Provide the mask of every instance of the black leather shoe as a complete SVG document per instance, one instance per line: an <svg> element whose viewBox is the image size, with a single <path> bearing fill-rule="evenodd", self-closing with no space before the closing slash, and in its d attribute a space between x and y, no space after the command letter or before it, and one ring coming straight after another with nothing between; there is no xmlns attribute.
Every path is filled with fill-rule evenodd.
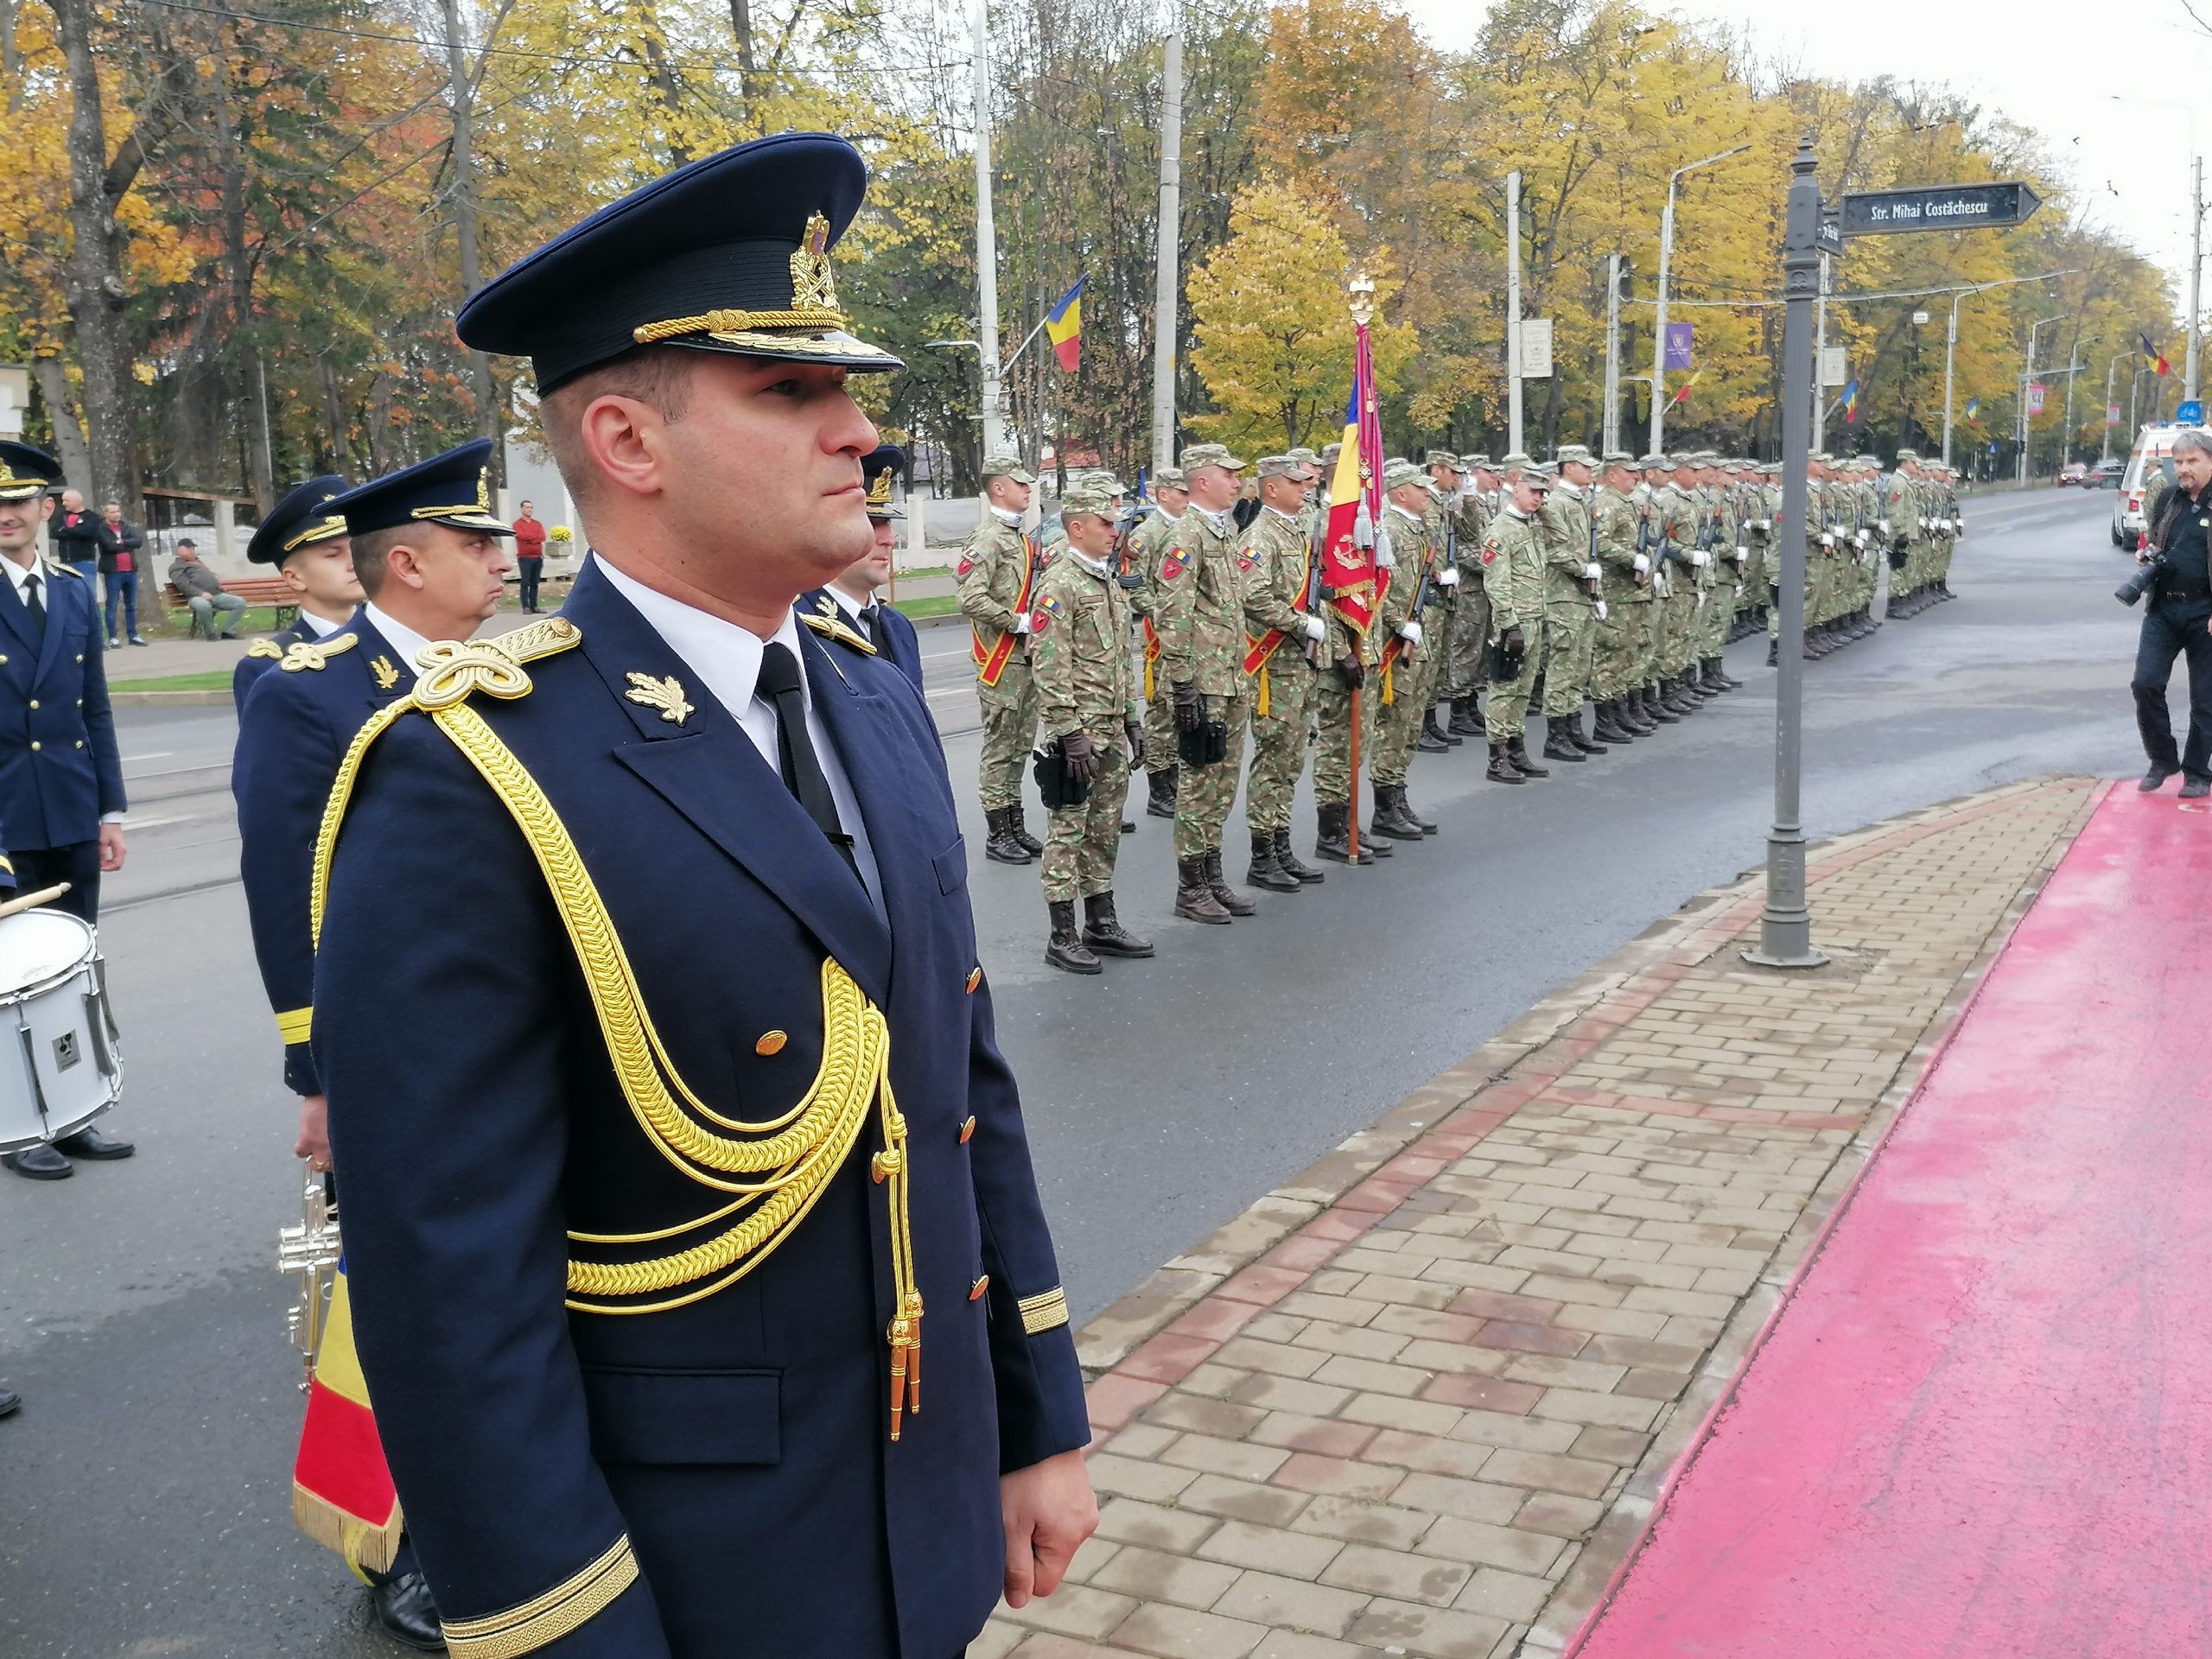
<svg viewBox="0 0 2212 1659"><path fill-rule="evenodd" d="M2154 792L2162 787L2164 783L2176 773L2177 768L2168 768L2152 765L2139 783L2139 790L2142 792Z"/></svg>
<svg viewBox="0 0 2212 1659"><path fill-rule="evenodd" d="M2212 793L2212 779L2192 777L2186 779L2179 793L2180 798L2185 799L2202 798Z"/></svg>
<svg viewBox="0 0 2212 1659"><path fill-rule="evenodd" d="M425 1652L445 1652L447 1648L431 1591L421 1572L410 1572L371 1589L375 1623L388 1637L407 1647Z"/></svg>
<svg viewBox="0 0 2212 1659"><path fill-rule="evenodd" d="M126 1159L135 1154L135 1143L107 1136L96 1128L89 1126L61 1138L54 1143L57 1149L71 1157L92 1160L114 1160Z"/></svg>
<svg viewBox="0 0 2212 1659"><path fill-rule="evenodd" d="M0 1388L0 1420L16 1414L21 1406L21 1396L10 1390Z"/></svg>
<svg viewBox="0 0 2212 1659"><path fill-rule="evenodd" d="M41 1145L0 1155L0 1163L22 1176L37 1180L57 1180L73 1175L73 1166L50 1145Z"/></svg>

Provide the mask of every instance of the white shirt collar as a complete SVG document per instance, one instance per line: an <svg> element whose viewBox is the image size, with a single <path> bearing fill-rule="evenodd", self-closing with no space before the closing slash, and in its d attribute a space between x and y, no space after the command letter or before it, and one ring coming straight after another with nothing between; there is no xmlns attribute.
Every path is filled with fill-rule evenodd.
<svg viewBox="0 0 2212 1659"><path fill-rule="evenodd" d="M1063 549L1064 553L1085 569L1101 579L1109 579L1113 573L1106 563L1093 559L1081 552L1071 543Z"/></svg>
<svg viewBox="0 0 2212 1659"><path fill-rule="evenodd" d="M1305 522L1302 516L1286 512L1269 505L1263 507L1265 511L1287 524L1294 525L1301 525Z"/></svg>
<svg viewBox="0 0 2212 1659"><path fill-rule="evenodd" d="M849 620L857 625L865 613L880 607L880 600L873 594L866 601L857 599L843 589L831 584L825 588Z"/></svg>
<svg viewBox="0 0 2212 1659"><path fill-rule="evenodd" d="M1410 522L1419 524L1422 522L1422 516L1410 512L1394 500L1386 503L1388 510L1395 512Z"/></svg>
<svg viewBox="0 0 2212 1659"><path fill-rule="evenodd" d="M410 668L420 669L418 656L433 642L381 609L372 601L365 604L366 620Z"/></svg>
<svg viewBox="0 0 2212 1659"><path fill-rule="evenodd" d="M299 614L315 639L326 639L346 626L351 619L337 622L329 621L302 607Z"/></svg>
<svg viewBox="0 0 2212 1659"><path fill-rule="evenodd" d="M0 567L3 567L19 600L24 600L26 584L32 575L37 575L48 587L41 591L50 590L50 574L44 567L41 560L35 555L28 564L19 563L12 558L0 556Z"/></svg>
<svg viewBox="0 0 2212 1659"><path fill-rule="evenodd" d="M1571 499L1579 499L1584 496L1583 487L1573 481L1562 478L1554 486L1555 493L1563 492Z"/></svg>
<svg viewBox="0 0 2212 1659"><path fill-rule="evenodd" d="M1179 523L1181 518L1184 515L1180 513L1170 513L1162 506L1157 509L1160 516L1171 524ZM1186 507L1185 511L1190 510Z"/></svg>
<svg viewBox="0 0 2212 1659"><path fill-rule="evenodd" d="M1009 525L1018 527L1021 524L1025 514L1008 511L988 501L983 504L987 511L1001 522Z"/></svg>
<svg viewBox="0 0 2212 1659"><path fill-rule="evenodd" d="M591 556L599 569L679 657L702 678L709 692L742 724L755 701L757 682L766 641L750 630L671 597L645 585L594 552ZM774 639L804 663L798 639L799 624L795 612L786 610ZM811 709L811 690L804 671L800 677L808 707Z"/></svg>
<svg viewBox="0 0 2212 1659"><path fill-rule="evenodd" d="M1217 533L1226 535L1233 525L1233 510L1216 512L1199 507L1193 504L1189 511L1198 513L1203 522L1211 526Z"/></svg>
<svg viewBox="0 0 2212 1659"><path fill-rule="evenodd" d="M1529 522L1529 515L1520 509L1516 504L1508 502L1500 509L1503 512L1523 522Z"/></svg>

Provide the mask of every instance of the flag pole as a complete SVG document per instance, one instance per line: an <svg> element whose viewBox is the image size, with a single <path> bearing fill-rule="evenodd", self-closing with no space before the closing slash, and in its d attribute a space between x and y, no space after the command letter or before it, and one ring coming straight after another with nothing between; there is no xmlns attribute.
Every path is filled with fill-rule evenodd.
<svg viewBox="0 0 2212 1659"><path fill-rule="evenodd" d="M1361 806L1360 786L1362 760L1361 746L1363 685L1353 685L1350 702L1351 730L1349 735L1350 798L1347 837L1350 866L1356 868L1359 859ZM1355 324L1355 396L1359 389L1359 365L1366 362L1368 327L1373 315L1375 283L1363 272L1351 283L1349 309ZM1366 652L1364 634L1354 639L1355 660L1363 660ZM1360 423L1355 433L1364 432L1364 409L1357 409ZM1367 491L1363 479L1362 494Z"/></svg>

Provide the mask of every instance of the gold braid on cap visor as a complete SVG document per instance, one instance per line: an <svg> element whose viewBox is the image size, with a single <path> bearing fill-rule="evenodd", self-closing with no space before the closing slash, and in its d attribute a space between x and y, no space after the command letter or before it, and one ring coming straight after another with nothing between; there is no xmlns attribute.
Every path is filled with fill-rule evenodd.
<svg viewBox="0 0 2212 1659"><path fill-rule="evenodd" d="M632 330L633 340L639 345L656 343L696 333L720 334L741 333L766 328L845 331L849 321L841 308L816 307L773 310L718 309L700 315L640 325Z"/></svg>

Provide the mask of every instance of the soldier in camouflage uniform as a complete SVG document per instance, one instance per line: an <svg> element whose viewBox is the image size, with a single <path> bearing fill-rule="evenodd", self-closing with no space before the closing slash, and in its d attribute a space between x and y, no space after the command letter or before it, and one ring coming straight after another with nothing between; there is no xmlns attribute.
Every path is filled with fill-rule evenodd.
<svg viewBox="0 0 2212 1659"><path fill-rule="evenodd" d="M1147 515L1127 535L1123 552L1124 569L1140 577L1140 585L1133 591L1132 608L1140 623L1143 638L1143 694L1146 700L1145 749L1148 766L1147 814L1158 817L1173 818L1179 772L1173 709L1166 680L1159 671L1160 639L1154 620L1158 594L1158 568L1163 553L1187 509L1189 498L1181 470L1162 467L1152 480L1157 511Z"/></svg>
<svg viewBox="0 0 2212 1659"><path fill-rule="evenodd" d="M1414 813L1404 795L1404 779L1422 728L1426 671L1424 645L1438 549L1431 538L1425 512L1435 498L1423 469L1407 460L1394 458L1386 463L1383 480L1386 499L1382 517L1392 561L1377 626L1382 635L1380 684L1370 772L1374 798L1373 826L1376 835L1417 841L1436 828Z"/></svg>
<svg viewBox="0 0 2212 1659"><path fill-rule="evenodd" d="M1453 640L1464 598L1459 562L1465 478L1457 455L1431 450L1426 462L1434 499L1424 514L1427 533L1436 550L1431 582L1436 613L1423 624L1430 641L1422 654L1425 664L1423 727L1415 749L1421 753L1440 753L1464 746L1466 734L1452 730L1450 704ZM1446 711L1440 719L1439 704Z"/></svg>
<svg viewBox="0 0 2212 1659"><path fill-rule="evenodd" d="M1251 681L1253 748L1245 788L1245 810L1251 849L1247 882L1274 892L1293 893L1325 877L1296 858L1289 844L1294 793L1305 759L1316 692L1318 652L1327 633L1323 620L1312 613L1314 566L1307 518L1307 497L1319 476L1318 456L1311 465L1287 454L1257 462L1261 512L1244 532L1239 558L1243 581L1244 668Z"/></svg>
<svg viewBox="0 0 2212 1659"><path fill-rule="evenodd" d="M1489 604L1484 587L1480 553L1488 523L1498 508L1498 479L1487 456L1471 455L1459 458L1463 480L1459 501L1441 504L1452 515L1453 563L1459 577L1444 677L1452 713L1446 730L1464 738L1485 735L1478 697L1486 683L1485 664L1489 629Z"/></svg>
<svg viewBox="0 0 2212 1659"><path fill-rule="evenodd" d="M1214 925L1255 912L1255 903L1228 886L1222 870L1222 836L1239 779L1251 705L1243 662L1244 648L1243 587L1233 513L1244 464L1221 445L1204 444L1188 448L1182 461L1191 505L1161 557L1155 622L1161 639L1160 669L1169 683L1179 733L1200 735L1212 721L1222 726L1226 753L1217 762L1184 767L1179 782L1173 833L1179 876L1175 914Z"/></svg>
<svg viewBox="0 0 2212 1659"><path fill-rule="evenodd" d="M1547 498L1536 524L1543 546L1546 651L1543 710L1547 726L1543 758L1580 764L1588 756L1608 752L1582 732L1580 715L1592 681L1603 572L1594 556L1588 490L1594 478L1588 449L1570 444L1557 450L1558 481Z"/></svg>
<svg viewBox="0 0 2212 1659"><path fill-rule="evenodd" d="M976 668L982 725L979 783L987 827L986 855L995 861L1025 864L1044 849L1023 823L1022 777L1034 743L1038 708L1027 654L1027 636L1038 568L1035 542L1020 528L1036 479L1014 456L987 456L982 466L983 496L977 528L966 543L957 568L958 607L972 625L971 654Z"/></svg>
<svg viewBox="0 0 2212 1659"><path fill-rule="evenodd" d="M1741 592L1741 571L1749 550L1741 531L1737 502L1721 456L1707 451L1696 457L1707 518L1708 601L1700 615L1695 653L1699 687L1712 696L1740 689L1742 683L1726 675L1722 654L1732 631Z"/></svg>
<svg viewBox="0 0 2212 1659"><path fill-rule="evenodd" d="M1828 654L1824 631L1835 614L1834 598L1841 553L1840 545L1849 536L1840 508L1840 484L1830 472L1830 458L1822 451L1809 456L1806 536L1808 549L1808 587L1804 656L1814 660Z"/></svg>
<svg viewBox="0 0 2212 1659"><path fill-rule="evenodd" d="M1075 486L1061 503L1067 538L1062 555L1039 581L1031 615L1030 664L1044 734L1061 747L1070 778L1089 784L1084 802L1049 811L1041 873L1051 925L1045 958L1049 965L1085 975L1101 972L1099 956L1150 957L1152 944L1123 930L1116 917L1113 888L1122 808L1132 772L1141 763L1143 738L1130 648L1131 604L1114 568L1116 517L1110 495L1093 486ZM1084 905L1084 927L1077 934L1073 906L1079 896Z"/></svg>
<svg viewBox="0 0 2212 1659"><path fill-rule="evenodd" d="M1703 507L1694 491L1695 467L1687 457L1661 457L1659 476L1654 480L1654 533L1666 563L1666 592L1662 602L1661 632L1656 650L1655 675L1662 689L1662 705L1679 716L1692 714L1703 706L1704 694L1697 689L1694 668L1695 626L1706 593L1710 552L1700 543L1706 539Z"/></svg>
<svg viewBox="0 0 2212 1659"><path fill-rule="evenodd" d="M1956 543L1963 535L1955 474L1947 464L1936 463L1931 481L1934 494L1935 534L1931 559L1930 582L1939 601L1955 597L1947 582Z"/></svg>
<svg viewBox="0 0 2212 1659"><path fill-rule="evenodd" d="M1747 552L1743 566L1745 596L1738 638L1754 638L1762 629L1772 594L1768 571L1768 556L1772 542L1774 520L1779 515L1771 510L1760 463L1745 459L1737 463L1736 476Z"/></svg>
<svg viewBox="0 0 2212 1659"><path fill-rule="evenodd" d="M1633 458L1622 451L1605 454L1599 481L1589 505L1595 556L1601 570L1600 595L1605 612L1597 628L1592 692L1597 702L1594 735L1603 744L1624 744L1657 729L1636 711L1633 701L1640 696L1653 608L1649 553L1641 544L1643 509L1635 494L1638 467Z"/></svg>
<svg viewBox="0 0 2212 1659"><path fill-rule="evenodd" d="M1492 675L1486 720L1490 759L1486 779L1515 785L1549 772L1529 760L1523 734L1529 698L1543 653L1545 617L1542 594L1544 553L1536 521L1553 481L1549 469L1517 453L1501 462L1510 498L1489 524L1480 556L1491 609Z"/></svg>
<svg viewBox="0 0 2212 1659"><path fill-rule="evenodd" d="M1317 810L1316 856L1336 861L1368 865L1395 853L1388 840L1360 831L1355 861L1351 844L1357 779L1351 760L1354 705L1359 716L1359 759L1369 765L1374 752L1381 631L1379 616L1364 632L1354 629L1334 606L1325 606L1321 665L1313 690L1315 732L1314 790ZM1313 545L1320 550L1326 536L1334 473L1342 446L1332 443L1322 450L1323 479L1314 518Z"/></svg>

